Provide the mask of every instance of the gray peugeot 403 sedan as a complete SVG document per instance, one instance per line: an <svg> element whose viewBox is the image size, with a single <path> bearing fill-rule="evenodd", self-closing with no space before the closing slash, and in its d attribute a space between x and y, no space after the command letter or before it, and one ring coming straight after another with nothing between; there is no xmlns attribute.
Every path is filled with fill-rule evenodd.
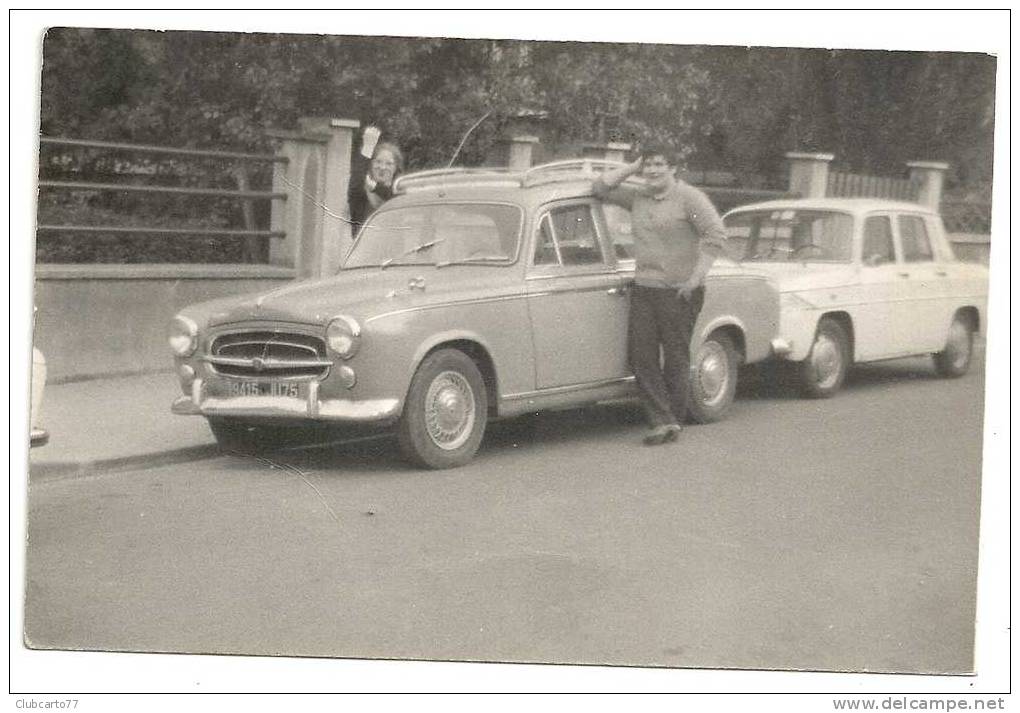
<svg viewBox="0 0 1020 713"><path fill-rule="evenodd" d="M396 425L400 447L407 458L422 467L441 468L463 465L476 454L489 419L588 404L636 393L627 358L628 302L634 267L629 212L592 196L592 178L609 163L574 160L542 165L523 172L488 169L450 169L409 174L398 179L394 196L364 226L336 277L292 284L263 294L222 299L188 307L175 318L170 338L183 395L172 404L174 413L205 416L219 442L232 450L286 446L324 424ZM778 293L768 275L719 259L707 278L706 300L692 344L692 417L699 422L712 422L725 416L734 398L738 365L768 358L779 315Z"/></svg>

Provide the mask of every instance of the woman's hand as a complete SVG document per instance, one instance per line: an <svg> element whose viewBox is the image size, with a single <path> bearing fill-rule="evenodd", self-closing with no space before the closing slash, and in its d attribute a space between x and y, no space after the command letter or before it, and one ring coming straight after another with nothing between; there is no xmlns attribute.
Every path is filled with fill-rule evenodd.
<svg viewBox="0 0 1020 713"><path fill-rule="evenodd" d="M371 125L366 127L362 135L361 155L367 159L372 159L376 146L381 135L381 131L376 127Z"/></svg>

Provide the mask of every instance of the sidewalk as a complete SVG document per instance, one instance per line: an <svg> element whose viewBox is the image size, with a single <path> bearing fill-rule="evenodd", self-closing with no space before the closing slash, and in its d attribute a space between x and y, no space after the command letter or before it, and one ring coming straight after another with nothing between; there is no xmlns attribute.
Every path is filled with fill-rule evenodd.
<svg viewBox="0 0 1020 713"><path fill-rule="evenodd" d="M113 377L67 384L47 384L36 424L50 432L49 444L30 450L30 468L32 475L91 471L146 464L178 462L209 457L218 452L204 417L171 415L170 404L181 392L173 372L133 376Z"/></svg>

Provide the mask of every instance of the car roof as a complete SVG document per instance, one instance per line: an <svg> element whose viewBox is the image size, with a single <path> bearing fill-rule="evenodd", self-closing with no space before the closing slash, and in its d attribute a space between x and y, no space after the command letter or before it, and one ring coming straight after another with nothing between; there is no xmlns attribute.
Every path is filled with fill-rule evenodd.
<svg viewBox="0 0 1020 713"><path fill-rule="evenodd" d="M522 185L514 182L440 185L432 185L397 195L385 204L387 209L416 204L439 202L507 202L527 207L540 205L552 200L578 198L592 196L593 182L591 178L585 179L552 182L535 185Z"/></svg>
<svg viewBox="0 0 1020 713"><path fill-rule="evenodd" d="M617 168L625 164L595 159L570 159L539 165L520 172L503 168L451 168L422 171L401 176L394 185L395 195L386 208L425 203L465 201L506 202L529 208L554 200L590 197L593 192L593 181L599 173ZM847 198L823 197L819 198L788 198L738 206L726 214L758 210L826 210L847 212L857 215L878 211L890 211L937 214L919 203L865 197Z"/></svg>
<svg viewBox="0 0 1020 713"><path fill-rule="evenodd" d="M861 214L879 211L893 211L934 214L932 210L922 204L875 198L845 198L825 197L823 198L796 198L776 200L739 206L729 211L727 215L745 211L764 210L792 210L796 209L819 210L829 210L849 212L855 214Z"/></svg>
<svg viewBox="0 0 1020 713"><path fill-rule="evenodd" d="M626 164L592 158L575 158L541 164L522 170L514 170L504 167L452 167L415 172L399 176L394 183L394 207L425 202L476 201L512 202L527 207L541 204L551 200L589 197L593 192L593 181L603 172L620 168Z"/></svg>

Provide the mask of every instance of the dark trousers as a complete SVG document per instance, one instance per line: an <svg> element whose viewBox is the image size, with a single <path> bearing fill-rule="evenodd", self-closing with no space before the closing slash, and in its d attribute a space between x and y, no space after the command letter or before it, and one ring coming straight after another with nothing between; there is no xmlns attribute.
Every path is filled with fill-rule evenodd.
<svg viewBox="0 0 1020 713"><path fill-rule="evenodd" d="M697 288L688 299L680 297L676 289L636 286L632 288L629 321L629 358L649 421L653 427L682 422L686 419L689 390L690 350L693 330L704 301L704 286Z"/></svg>

